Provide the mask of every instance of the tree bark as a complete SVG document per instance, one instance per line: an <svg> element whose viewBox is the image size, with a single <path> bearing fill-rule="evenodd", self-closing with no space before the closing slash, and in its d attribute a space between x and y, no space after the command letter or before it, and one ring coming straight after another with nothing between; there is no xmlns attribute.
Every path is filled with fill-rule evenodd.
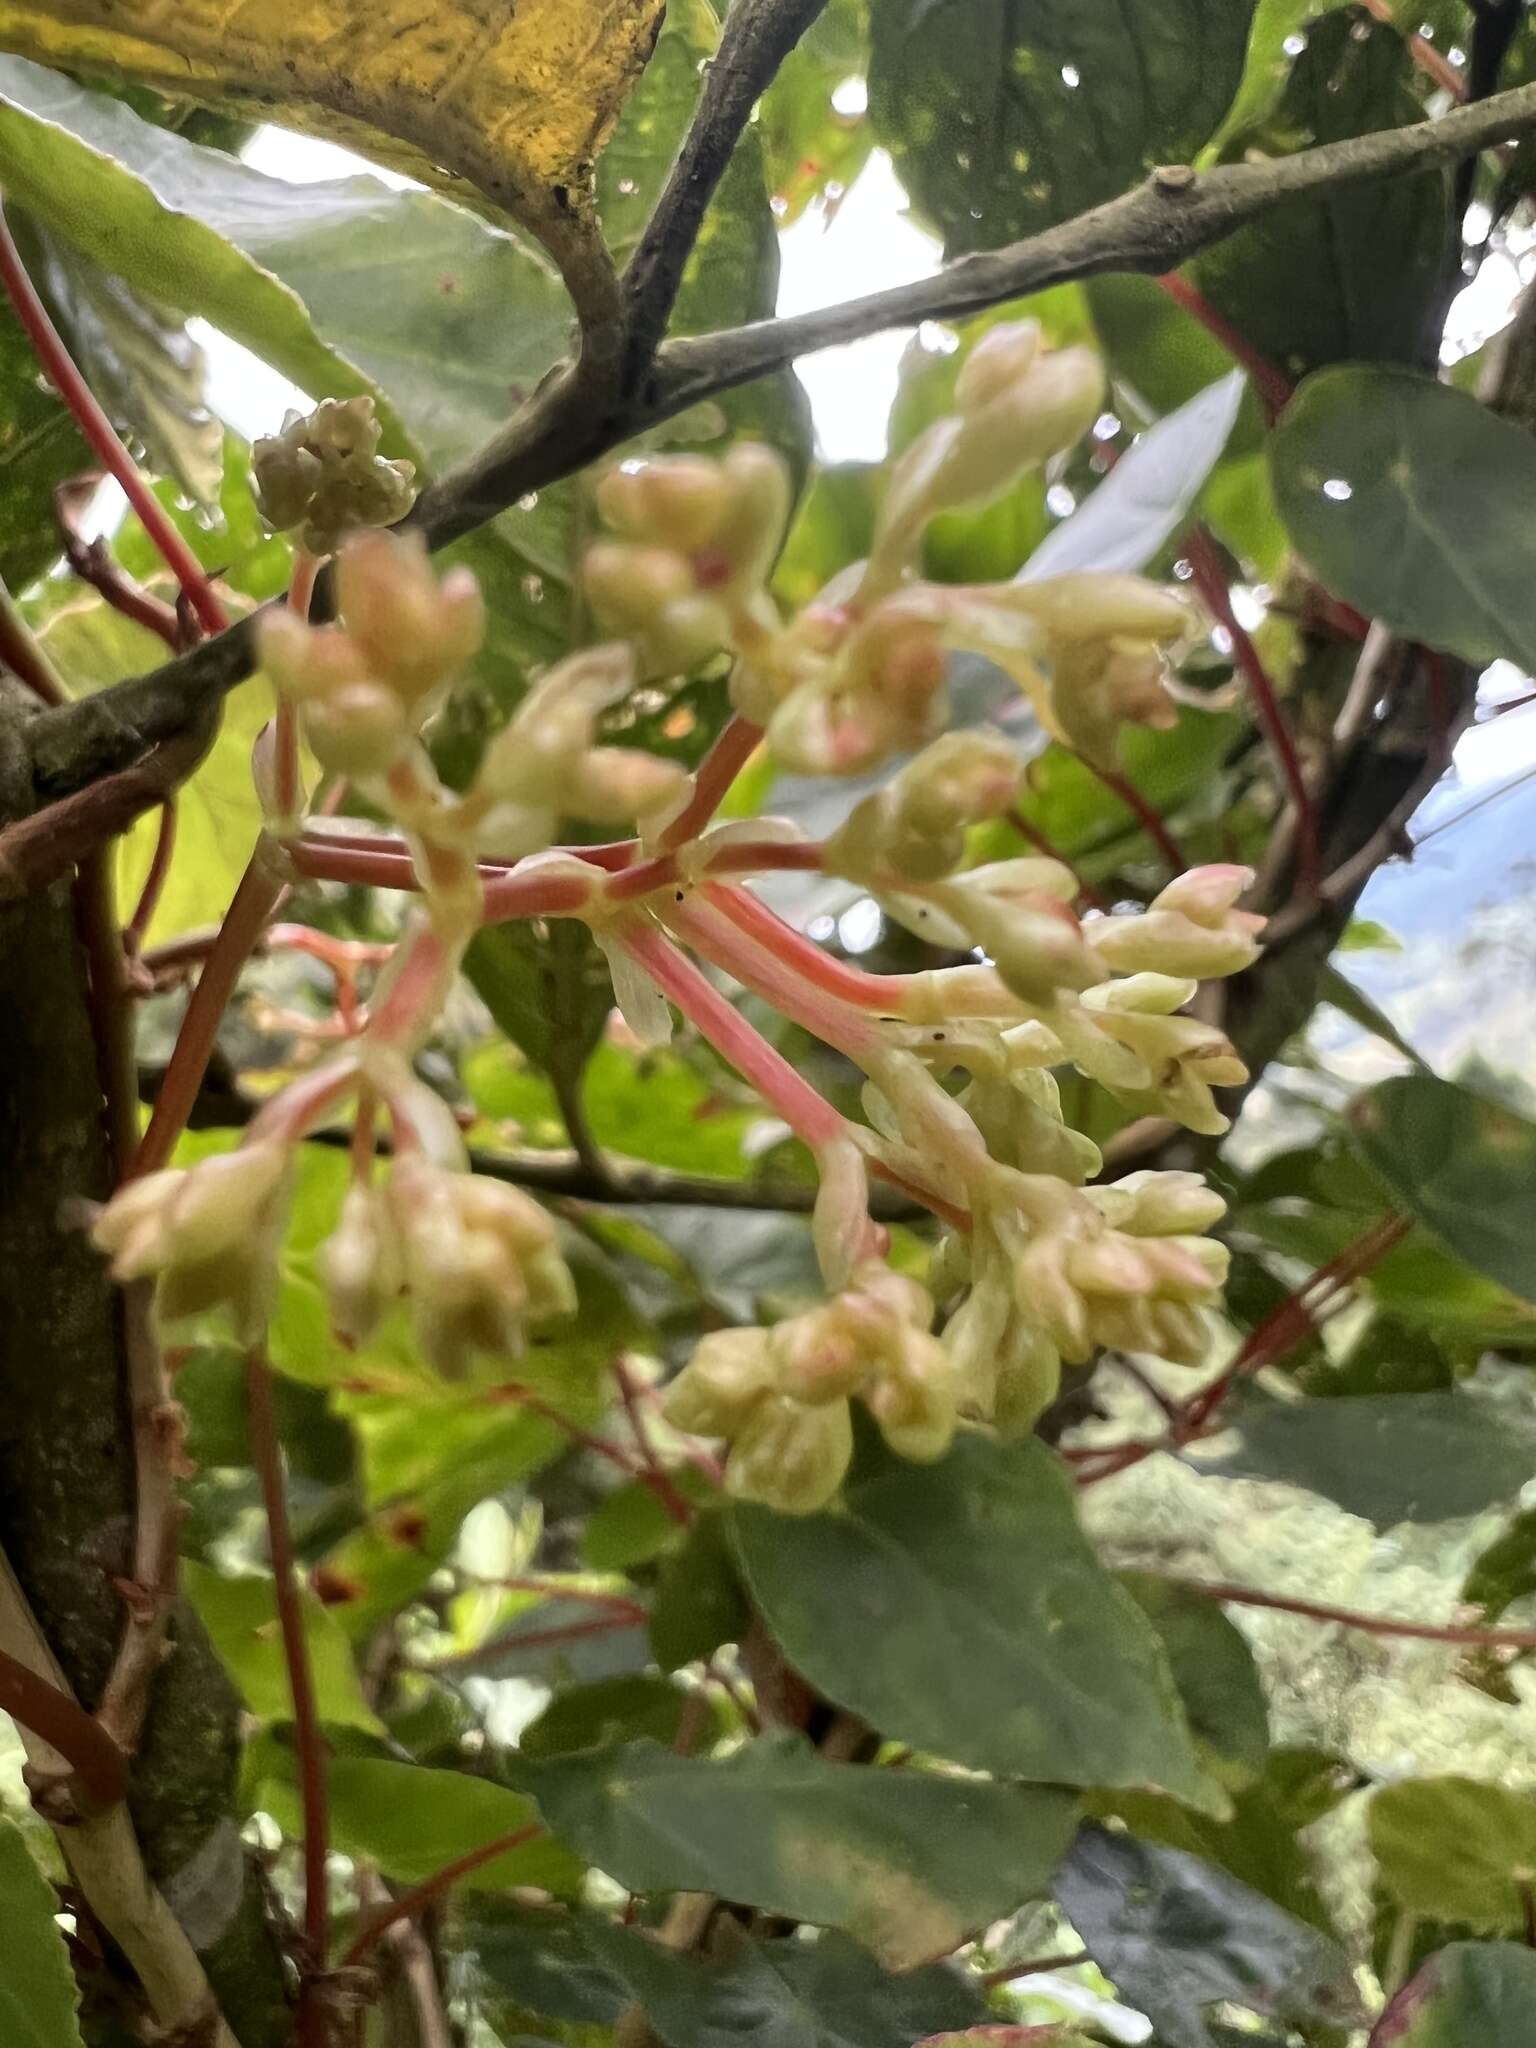
<svg viewBox="0 0 1536 2048"><path fill-rule="evenodd" d="M109 1152L83 954L77 942L67 882L0 907L0 1544L73 1688L88 1707L100 1699L125 1622L118 1581L131 1572L135 1481L119 1303L83 1227L87 1206L110 1192ZM262 1891L239 1841L240 1702L190 1609L175 1611L168 1656L157 1678L130 1783L129 1805L148 1869L199 1952L241 2048L283 2048L291 2033L280 1957L267 1922ZM12 679L0 677L0 824L30 814L34 801L24 732L33 703Z"/></svg>

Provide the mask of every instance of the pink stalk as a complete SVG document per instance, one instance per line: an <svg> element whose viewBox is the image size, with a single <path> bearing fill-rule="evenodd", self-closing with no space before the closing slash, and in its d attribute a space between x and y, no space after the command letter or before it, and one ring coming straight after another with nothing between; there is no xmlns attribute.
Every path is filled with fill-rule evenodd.
<svg viewBox="0 0 1536 2048"><path fill-rule="evenodd" d="M815 1152L842 1139L847 1132L843 1118L761 1036L664 935L650 928L625 933L619 943L645 970L659 988Z"/></svg>
<svg viewBox="0 0 1536 2048"><path fill-rule="evenodd" d="M119 439L109 419L70 356L22 262L8 227L0 214L0 281L45 373L104 467L119 483L150 538L177 579L204 632L221 633L230 623L209 579Z"/></svg>
<svg viewBox="0 0 1536 2048"><path fill-rule="evenodd" d="M168 877L176 841L177 805L173 796L162 803L156 843L136 907L123 933L123 946L130 958L139 951Z"/></svg>
<svg viewBox="0 0 1536 2048"><path fill-rule="evenodd" d="M857 1062L883 1049L878 1027L854 1007L806 981L796 968L774 950L750 937L707 901L668 907L670 925L714 965L721 968L787 1016Z"/></svg>
<svg viewBox="0 0 1536 2048"><path fill-rule="evenodd" d="M686 806L665 830L661 842L662 850L672 850L693 838L714 816L730 786L754 752L762 736L762 728L736 713L721 730L697 771L694 792Z"/></svg>

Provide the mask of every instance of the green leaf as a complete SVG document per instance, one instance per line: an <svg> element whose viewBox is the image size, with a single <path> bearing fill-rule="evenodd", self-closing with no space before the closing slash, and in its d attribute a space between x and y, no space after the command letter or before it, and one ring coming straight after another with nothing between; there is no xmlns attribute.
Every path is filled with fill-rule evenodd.
<svg viewBox="0 0 1536 2048"><path fill-rule="evenodd" d="M745 1322L803 1306L823 1292L807 1218L778 1211L724 1210L712 1206L638 1204L626 1211L627 1220L646 1229L687 1262L706 1297L732 1321Z"/></svg>
<svg viewBox="0 0 1536 2048"><path fill-rule="evenodd" d="M292 1700L276 1602L275 1582L269 1577L223 1575L191 1560L183 1561L183 1586L221 1659L235 1681L251 1713L261 1720L280 1722L292 1719ZM321 1721L382 1733L381 1726L362 1695L348 1638L332 1613L303 1588L299 1592L304 1638Z"/></svg>
<svg viewBox="0 0 1536 2048"><path fill-rule="evenodd" d="M1321 581L1337 596L1404 635L1481 665L1506 657L1525 667L1536 665L1536 595L1523 568L1536 537L1536 442L1523 429L1500 420L1471 396L1416 373L1387 367L1357 366L1319 373L1302 387L1271 438L1270 459L1277 503L1292 540Z"/></svg>
<svg viewBox="0 0 1536 2048"><path fill-rule="evenodd" d="M585 926L567 918L553 922L542 940L525 920L498 923L480 930L465 955L464 970L505 1036L550 1077L574 1078L598 1042L614 999L605 959Z"/></svg>
<svg viewBox="0 0 1536 2048"><path fill-rule="evenodd" d="M205 507L217 503L223 475L224 429L208 408L205 395L205 358L178 318L143 298L123 281L58 237L34 230L41 260L33 272L61 320L76 361L114 422L143 445L150 465Z"/></svg>
<svg viewBox="0 0 1536 2048"><path fill-rule="evenodd" d="M499 1996L516 2012L530 2010L569 2022L610 2026L630 2005L640 2004L655 2033L673 2048L895 2048L978 2023L987 2013L976 1985L955 1969L937 1965L889 1976L862 1948L834 1934L815 1940L747 1941L724 1963L705 1963L669 1951L635 1931L585 1914L557 1916L476 1902L467 1918L470 1990L483 2005Z"/></svg>
<svg viewBox="0 0 1536 2048"><path fill-rule="evenodd" d="M1055 1884L1058 1902L1098 1964L1124 1999L1150 2017L1165 2048L1211 2048L1204 2009L1220 2001L1285 2018L1316 2018L1348 2023L1355 2004L1348 1959L1338 1945L1202 1859L1089 1824L1083 1828Z"/></svg>
<svg viewBox="0 0 1536 2048"><path fill-rule="evenodd" d="M322 341L297 292L277 276L254 245L316 218L327 201L311 186L289 185L141 119L124 103L16 56L0 56L0 178L12 199L104 269L163 304L202 314L314 395L347 395L374 389L366 375L341 352ZM364 229L384 190L372 180L324 188L333 207L349 214L353 233ZM376 309L387 323L391 299L385 296ZM435 201L423 201L442 216L451 211Z"/></svg>
<svg viewBox="0 0 1536 2048"><path fill-rule="evenodd" d="M869 88L872 120L916 200L943 230L947 254L995 246L1046 227L1127 190L1157 164L1189 161L1221 122L1241 78L1254 0L1122 0L1110 10L1063 0L874 0Z"/></svg>
<svg viewBox="0 0 1536 2048"><path fill-rule="evenodd" d="M564 1688L557 1692L543 1712L521 1732L519 1750L524 1757L546 1758L596 1748L621 1740L648 1737L668 1746L676 1739L691 1700L697 1697L666 1679L643 1673L631 1673Z"/></svg>
<svg viewBox="0 0 1536 2048"><path fill-rule="evenodd" d="M1099 1564L1077 1524L1071 1487L1052 1453L1033 1441L1004 1446L978 1434L963 1434L944 1462L920 1468L876 1451L848 1486L841 1508L801 1519L742 1505L734 1511L738 1547L753 1600L790 1663L830 1699L859 1713L887 1737L982 1770L1064 1784L1158 1785L1200 1806L1211 1802L1161 1645L1135 1602Z"/></svg>
<svg viewBox="0 0 1536 2048"><path fill-rule="evenodd" d="M965 1778L827 1762L799 1735L765 1735L722 1760L688 1759L648 1740L541 1764L523 1778L555 1832L631 1891L703 1890L784 1917L845 1930L872 1948L887 1969L902 1970L947 1954L991 1921L1043 1892L1072 1835L1078 1809L1069 1794L1053 1789L1013 1787Z"/></svg>
<svg viewBox="0 0 1536 2048"><path fill-rule="evenodd" d="M1526 2048L1536 2033L1536 1951L1510 1943L1455 1943L1436 1953L1394 1999L1370 2036L1370 2048Z"/></svg>
<svg viewBox="0 0 1536 2048"><path fill-rule="evenodd" d="M456 1770L433 1769L380 1758L341 1754L332 1756L328 1778L332 1842L344 1854L369 1860L386 1876L402 1884L417 1883L460 1858L508 1836L536 1826L539 1818L528 1799L490 1780ZM568 1849L542 1832L466 1873L459 1882L474 1888L496 1891L515 1886L536 1886L568 1898L579 1888L583 1871ZM270 1813L289 1834L302 1833L301 1808L288 1754L269 1743L251 1751L246 1790L248 1807Z"/></svg>
<svg viewBox="0 0 1536 2048"><path fill-rule="evenodd" d="M83 2048L77 2015L79 1995L64 1939L55 1918L59 1906L54 1890L35 1863L20 1829L8 1818L0 1817L0 1916L7 1937L0 1947L0 2036L9 2048Z"/></svg>
<svg viewBox="0 0 1536 2048"><path fill-rule="evenodd" d="M69 412L41 382L35 351L7 305L0 305L0 581L14 594L19 593L62 552L52 494L61 483L90 467L93 459Z"/></svg>
<svg viewBox="0 0 1536 2048"><path fill-rule="evenodd" d="M1453 1083L1424 1073L1382 1082L1354 1107L1351 1122L1361 1152L1405 1209L1475 1269L1530 1301L1536 1301L1536 1124Z"/></svg>
<svg viewBox="0 0 1536 2048"><path fill-rule="evenodd" d="M794 221L811 201L825 193L831 205L854 182L872 147L871 124L863 110L839 111L833 96L848 79L860 80L866 67L865 0L832 0L786 58L759 106L756 124L763 145L768 179L784 225Z"/></svg>
<svg viewBox="0 0 1536 2048"><path fill-rule="evenodd" d="M1442 288L1448 241L1449 181L1443 170L1429 170L1266 210L1262 219L1221 242L1196 260L1192 273L1205 298L1272 362L1292 379L1336 361L1360 358L1383 362L1433 360L1428 324ZM1312 28L1272 118L1230 139L1225 152L1233 160L1326 144L1423 119L1410 54L1396 29L1373 20L1362 6L1333 11Z"/></svg>
<svg viewBox="0 0 1536 2048"><path fill-rule="evenodd" d="M1192 1730L1220 1760L1255 1772L1262 1768L1269 1749L1268 1711L1262 1684L1247 1641L1214 1600L1150 1573L1124 1572L1118 1576L1160 1637Z"/></svg>
<svg viewBox="0 0 1536 2048"><path fill-rule="evenodd" d="M1369 1842L1385 1888L1402 1910L1420 1917L1489 1932L1521 1929L1532 1885L1536 1882L1536 1798L1462 1776L1402 1780L1374 1793L1368 1807Z"/></svg>
<svg viewBox="0 0 1536 2048"><path fill-rule="evenodd" d="M740 1642L751 1624L751 1610L738 1576L724 1513L710 1512L697 1516L683 1543L662 1567L651 1609L649 1627L652 1650L663 1670L671 1671L710 1655L726 1643Z"/></svg>
<svg viewBox="0 0 1536 2048"><path fill-rule="evenodd" d="M1227 1476L1277 1480L1315 1492L1383 1528L1402 1522L1431 1522L1474 1514L1515 1495L1536 1472L1536 1423L1507 1406L1468 1393L1447 1391L1284 1401L1253 1394L1237 1410L1238 1447L1198 1466Z"/></svg>
<svg viewBox="0 0 1536 2048"><path fill-rule="evenodd" d="M1228 444L1246 388L1243 372L1233 370L1141 434L1081 507L1052 531L1028 561L1018 579L1021 583L1077 571L1128 572L1145 570L1169 539L1182 530L1204 483Z"/></svg>

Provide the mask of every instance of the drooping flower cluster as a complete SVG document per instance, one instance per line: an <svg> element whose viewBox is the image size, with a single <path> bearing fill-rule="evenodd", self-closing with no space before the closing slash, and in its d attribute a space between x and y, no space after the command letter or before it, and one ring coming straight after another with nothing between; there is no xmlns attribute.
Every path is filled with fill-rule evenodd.
<svg viewBox="0 0 1536 2048"><path fill-rule="evenodd" d="M278 531L296 530L302 546L316 556L331 554L352 533L392 524L409 512L414 496L414 465L406 461L391 461L378 454L382 431L372 398L359 396L346 400L325 400L307 416L290 410L278 435L258 438L251 447L252 477L258 506L268 524Z"/></svg>
<svg viewBox="0 0 1536 2048"><path fill-rule="evenodd" d="M1205 1356L1227 1254L1208 1234L1223 1206L1195 1175L1149 1172L1102 1184L1099 1149L1065 1120L1054 1068L1073 1067L1128 1106L1210 1135L1227 1128L1213 1091L1247 1078L1221 1029L1188 1012L1200 980L1238 973L1256 958L1260 920L1241 907L1248 871L1223 865L1182 874L1142 909L1079 917L1077 880L1059 861L1031 856L966 867L970 829L1007 811L1021 784L1020 758L998 731L947 732L946 667L954 650L982 652L1015 678L1052 735L1105 766L1126 723L1169 724L1164 662L1192 622L1183 598L1135 576L1084 574L972 587L926 583L917 566L924 528L938 510L984 502L1080 436L1103 401L1100 365L1082 348L1048 352L1030 321L993 328L963 366L954 404L894 465L867 558L786 621L766 588L791 505L787 471L768 449L634 459L602 479L596 501L611 534L588 550L581 573L595 613L623 639L577 652L536 680L462 792L437 777L423 732L484 635L479 590L461 570L438 581L415 540L357 533L337 557L338 623L314 628L295 611L262 621L262 662L322 762L391 819L424 899L349 1051L269 1103L236 1153L130 1183L99 1216L95 1237L122 1278L156 1277L166 1317L224 1306L249 1340L270 1312L293 1144L359 1087L393 1120L393 1159L382 1181L360 1170L318 1264L338 1332L362 1344L397 1300L408 1302L425 1359L449 1378L516 1358L528 1327L572 1312L576 1297L551 1218L530 1196L470 1174L454 1119L410 1069L485 910L585 919L607 954L624 1014L646 1040L666 1036L669 996L755 1081L812 1150L821 1179L813 1234L827 1299L766 1329L721 1330L704 1339L665 1397L673 1424L727 1441L729 1490L789 1513L815 1510L835 1496L851 1457L856 1403L902 1458L940 1458L961 1425L1027 1431L1056 1392L1061 1368L1106 1347L1192 1364ZM771 818L710 826L702 789L673 762L604 740L604 721L640 681L680 674L728 651L732 705L786 768L842 776L908 756L818 847ZM856 882L918 936L972 958L963 965L883 978L832 967L735 879L773 865L811 866ZM324 540L367 513L389 517L396 489L352 413L322 411L318 425L290 426L263 456L266 504ZM865 1124L842 1119L703 981L679 942L845 1054L865 1072ZM867 1200L872 1172L926 1203L944 1224L925 1284L891 1269ZM564 818L640 828L634 841L600 850L554 844ZM312 872L327 872L320 832L306 844ZM271 829L292 838L300 824L278 808Z"/></svg>

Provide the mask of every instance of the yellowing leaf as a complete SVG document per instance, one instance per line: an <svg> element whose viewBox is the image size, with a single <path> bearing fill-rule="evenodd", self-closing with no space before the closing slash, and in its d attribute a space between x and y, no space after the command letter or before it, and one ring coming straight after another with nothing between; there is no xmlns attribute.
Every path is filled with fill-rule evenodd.
<svg viewBox="0 0 1536 2048"><path fill-rule="evenodd" d="M165 0L126 9L116 0L0 0L0 46L67 72L104 72L184 98L251 109L343 143L442 188L472 188L525 223L566 268L589 241L593 220L592 165L627 92L651 52L665 0L436 0L428 7L400 0Z"/></svg>

